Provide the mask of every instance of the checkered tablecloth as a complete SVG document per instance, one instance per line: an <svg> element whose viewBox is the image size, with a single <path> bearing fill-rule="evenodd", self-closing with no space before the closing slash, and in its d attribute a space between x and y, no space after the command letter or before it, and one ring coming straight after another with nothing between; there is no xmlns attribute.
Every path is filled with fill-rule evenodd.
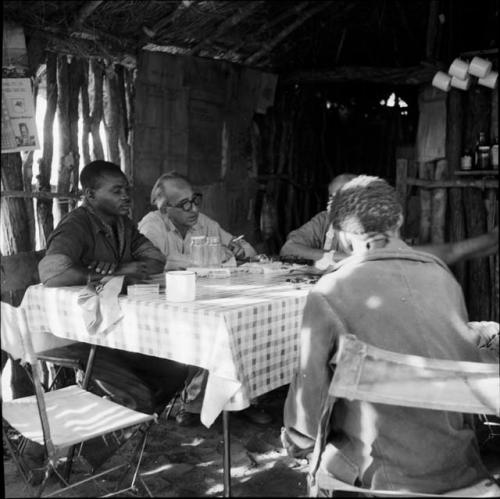
<svg viewBox="0 0 500 499"><path fill-rule="evenodd" d="M185 303L168 303L163 293L140 298L118 297L123 317L107 334L91 335L86 329L81 309L77 302L82 286L55 288L49 288L39 285L28 288L22 304L26 312L29 329L34 332L49 332L60 337L174 360L208 369L209 373L201 420L208 427L222 410L238 410L247 407L250 399L290 382L298 357L299 334L302 312L311 284L295 284L286 282L287 275L240 274L227 279L197 278L196 301Z"/></svg>

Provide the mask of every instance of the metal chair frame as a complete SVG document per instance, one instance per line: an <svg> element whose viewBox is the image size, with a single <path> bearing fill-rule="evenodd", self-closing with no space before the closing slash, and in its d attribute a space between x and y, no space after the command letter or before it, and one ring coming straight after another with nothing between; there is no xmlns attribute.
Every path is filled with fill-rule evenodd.
<svg viewBox="0 0 500 499"><path fill-rule="evenodd" d="M41 496L49 479L54 474L63 486L46 497L56 495L108 474L121 468L125 468L120 478L116 484L116 490L105 495L107 497L129 491L137 491L137 482L144 486L148 496L151 493L138 474L143 455L148 433L151 427L157 420L157 415L144 415L140 422L130 423L102 435L108 435L119 430L134 428L130 436L112 453L114 454L127 442L140 431L142 435L128 461L97 474L94 473L100 466L92 470L93 475L70 485L69 476L77 447L82 445L85 439L79 443L70 446L67 455L67 464L63 473L58 469L58 465L63 457L52 441L50 425L46 407L45 394L41 380L41 369L40 362L33 350L30 337L24 319L24 309L15 309L2 301L2 322L3 322L4 311L10 311L15 310L19 317L21 336L19 340L23 345L26 356L23 361L31 367L32 378L41 426L46 457L44 467L44 477L36 492L36 496ZM22 457L24 442L14 446L6 430L6 423L10 423L3 417L4 424L2 431L4 440L11 454L22 477L28 486L33 475L31 470ZM96 350L96 346L92 344L86 366L84 378L81 389L86 390L90 379ZM134 466L136 460L133 476L129 486L118 490L130 469ZM4 347L4 324L2 323L2 343ZM54 394L57 390L48 393ZM112 403L117 406L120 404Z"/></svg>
<svg viewBox="0 0 500 499"><path fill-rule="evenodd" d="M362 400L393 405L477 414L500 415L500 379L498 373L498 364L431 359L419 356L402 354L378 348L359 340L353 335L342 335L339 340L339 347L332 361L335 365L335 370L322 411L308 476L308 486L310 497L315 497L318 489L359 493L370 496L390 497L400 495L420 497L433 497L437 494L416 493L386 490L373 490L348 484L320 470L321 457L327 442L329 424L336 398L345 398L349 400ZM439 495L446 497L462 497L473 494L464 492L470 488L447 492ZM483 481L476 485L486 488L498 483L497 477L490 477L489 482ZM377 370L378 366L391 375L377 379ZM433 380L439 381L434 386L437 390L429 389ZM408 389L408 383L413 384L413 390Z"/></svg>

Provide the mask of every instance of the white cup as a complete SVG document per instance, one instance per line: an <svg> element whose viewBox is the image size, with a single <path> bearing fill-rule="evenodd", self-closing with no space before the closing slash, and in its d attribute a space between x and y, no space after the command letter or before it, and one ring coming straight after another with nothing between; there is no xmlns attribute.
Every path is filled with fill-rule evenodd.
<svg viewBox="0 0 500 499"><path fill-rule="evenodd" d="M486 77L478 79L478 83L482 85L486 86L492 89L496 87L498 80L498 72L493 70L488 73Z"/></svg>
<svg viewBox="0 0 500 499"><path fill-rule="evenodd" d="M470 86L471 82L471 78L467 75L465 79L457 78L456 76L452 76L451 81L451 86L463 90L467 90Z"/></svg>
<svg viewBox="0 0 500 499"><path fill-rule="evenodd" d="M468 72L472 75L478 78L485 78L490 71L492 66L491 61L486 60L476 56L472 60L469 65Z"/></svg>
<svg viewBox="0 0 500 499"><path fill-rule="evenodd" d="M196 273L191 271L167 271L165 275L166 283L166 300L170 302L186 302L195 300L196 292Z"/></svg>
<svg viewBox="0 0 500 499"><path fill-rule="evenodd" d="M451 78L448 74L441 71L438 71L435 75L432 81L432 85L437 88L447 92L450 90L451 86Z"/></svg>
<svg viewBox="0 0 500 499"><path fill-rule="evenodd" d="M448 72L450 75L463 80L466 79L468 72L469 64L461 59L457 58L452 62L449 68Z"/></svg>

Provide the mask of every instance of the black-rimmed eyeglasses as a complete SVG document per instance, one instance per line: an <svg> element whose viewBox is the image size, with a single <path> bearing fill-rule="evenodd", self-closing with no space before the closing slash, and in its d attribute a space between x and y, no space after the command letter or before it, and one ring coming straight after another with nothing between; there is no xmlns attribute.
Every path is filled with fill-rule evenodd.
<svg viewBox="0 0 500 499"><path fill-rule="evenodd" d="M167 206L175 208L178 208L188 212L192 210L193 205L197 207L201 205L203 195L200 193L194 193L191 199L185 199L174 205L167 203Z"/></svg>

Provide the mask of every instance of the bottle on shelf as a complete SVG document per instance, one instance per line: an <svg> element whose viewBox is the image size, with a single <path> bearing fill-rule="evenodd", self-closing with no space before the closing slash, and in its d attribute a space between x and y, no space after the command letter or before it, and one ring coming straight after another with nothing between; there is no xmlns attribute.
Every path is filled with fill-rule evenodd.
<svg viewBox="0 0 500 499"><path fill-rule="evenodd" d="M465 171L469 171L472 170L472 153L470 149L466 149L464 153L461 158L460 166L461 170Z"/></svg>
<svg viewBox="0 0 500 499"><path fill-rule="evenodd" d="M490 158L490 147L486 138L485 132L480 132L476 145L475 164L475 168L478 170L488 170L490 165L489 166Z"/></svg>
<svg viewBox="0 0 500 499"><path fill-rule="evenodd" d="M492 144L490 152L490 165L492 169L497 170L498 170L499 163L498 148L499 146L498 141L498 137L495 137Z"/></svg>

